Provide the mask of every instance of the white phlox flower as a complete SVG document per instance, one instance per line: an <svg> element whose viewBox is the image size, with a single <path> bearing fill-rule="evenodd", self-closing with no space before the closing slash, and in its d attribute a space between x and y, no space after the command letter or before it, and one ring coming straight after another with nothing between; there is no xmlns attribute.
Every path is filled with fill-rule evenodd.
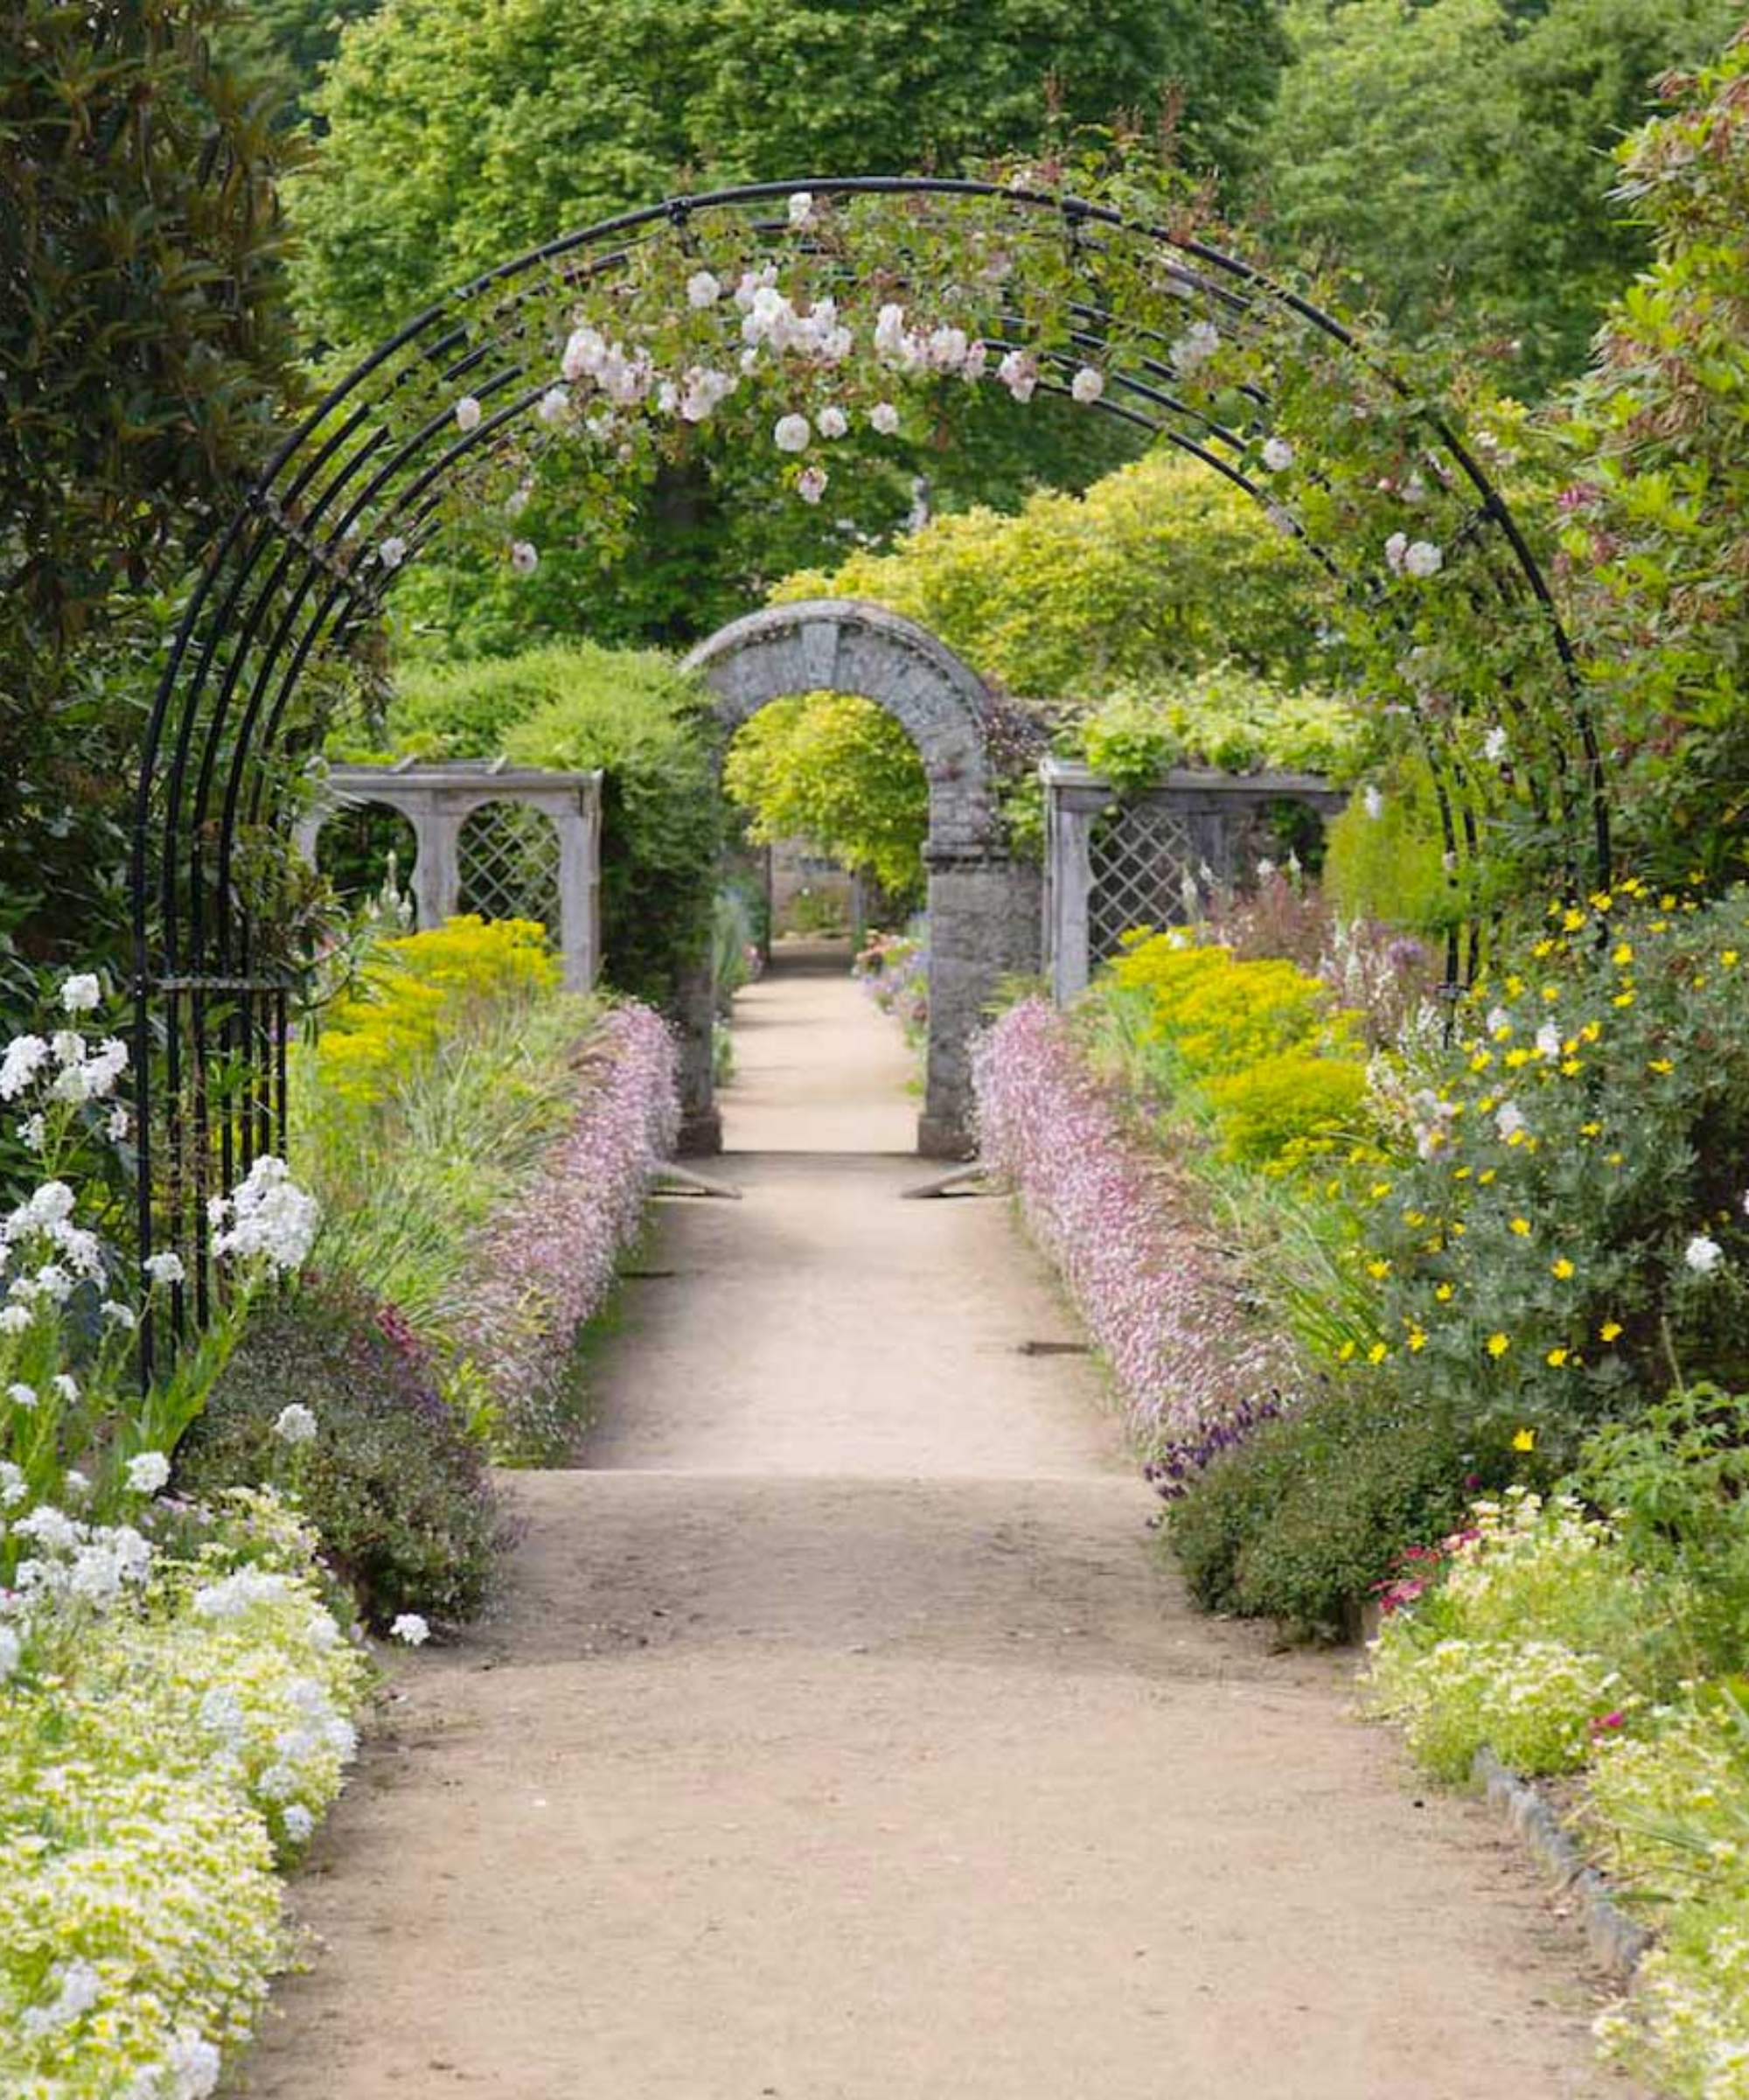
<svg viewBox="0 0 1749 2100"><path fill-rule="evenodd" d="M169 1481L171 1469L169 1458L162 1451L148 1450L136 1455L129 1462L126 1469L127 1483L132 1491L149 1496L157 1494Z"/></svg>
<svg viewBox="0 0 1749 2100"><path fill-rule="evenodd" d="M300 1403L290 1403L282 1410L274 1425L274 1435L289 1446L303 1445L314 1440L317 1430L317 1417L311 1409Z"/></svg>
<svg viewBox="0 0 1749 2100"><path fill-rule="evenodd" d="M1506 758L1509 750L1508 733L1502 726L1495 725L1489 729L1484 740L1484 754L1490 762L1499 764Z"/></svg>
<svg viewBox="0 0 1749 2100"><path fill-rule="evenodd" d="M283 1160L266 1154L254 1162L246 1177L228 1198L215 1198L208 1211L214 1229L213 1249L217 1257L240 1259L261 1259L275 1272L286 1273L300 1268L308 1257L320 1219L317 1201L293 1181Z"/></svg>
<svg viewBox="0 0 1749 2100"><path fill-rule="evenodd" d="M40 1036L27 1034L11 1037L0 1058L0 1099L14 1099L31 1084L50 1056L49 1043Z"/></svg>
<svg viewBox="0 0 1749 2100"><path fill-rule="evenodd" d="M1705 1234L1697 1234L1690 1238L1684 1251L1684 1261L1690 1271L1700 1275L1709 1275L1716 1270L1723 1258L1724 1250L1718 1243Z"/></svg>
<svg viewBox="0 0 1749 2100"><path fill-rule="evenodd" d="M429 1625L422 1615L414 1613L402 1613L394 1619L390 1627L391 1637L414 1648L422 1645L429 1638Z"/></svg>
<svg viewBox="0 0 1749 2100"><path fill-rule="evenodd" d="M167 1251L153 1254L143 1264L144 1270L150 1282L159 1286L168 1286L185 1281L185 1267L179 1255L173 1252Z"/></svg>
<svg viewBox="0 0 1749 2100"><path fill-rule="evenodd" d="M101 1004L102 997L101 981L95 973L85 973L69 975L63 982L60 990L60 1002L64 1011L72 1014L95 1010Z"/></svg>
<svg viewBox="0 0 1749 2100"><path fill-rule="evenodd" d="M1382 816L1384 806L1384 799L1381 792L1376 785L1369 785L1363 790L1362 805L1366 815L1372 820L1378 820Z"/></svg>
<svg viewBox="0 0 1749 2100"><path fill-rule="evenodd" d="M95 2006L101 1994L101 1978L94 1965L81 1958L59 1965L50 1978L57 1986L57 1996L48 2006L28 2006L20 2018L19 2031L28 2040L35 2040L75 2023Z"/></svg>

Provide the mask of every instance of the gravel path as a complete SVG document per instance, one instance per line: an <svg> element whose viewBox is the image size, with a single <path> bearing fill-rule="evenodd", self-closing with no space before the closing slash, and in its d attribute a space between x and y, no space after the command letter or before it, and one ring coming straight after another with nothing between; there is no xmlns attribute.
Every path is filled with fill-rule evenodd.
<svg viewBox="0 0 1749 2100"><path fill-rule="evenodd" d="M1254 1633L1195 1618L1146 1550L1151 1498L1124 1465L1084 1359L1024 1347L1076 1339L1070 1317L998 1202L896 1200L930 1171L904 1155L915 1113L897 1038L841 977L778 974L746 994L723 1172L746 1200L665 1203L660 1246L599 1371L604 1416L575 1469L514 1478L526 1530L499 1614L462 1645L397 1664L394 1711L297 1887L297 1912L324 1943L278 1996L246 2089L267 2100L474 2095L488 2100L1525 2100L1627 2093L1591 2067L1578 1942L1469 1803L1417 1797L1384 1734L1354 1724L1343 1661L1270 1655Z"/></svg>

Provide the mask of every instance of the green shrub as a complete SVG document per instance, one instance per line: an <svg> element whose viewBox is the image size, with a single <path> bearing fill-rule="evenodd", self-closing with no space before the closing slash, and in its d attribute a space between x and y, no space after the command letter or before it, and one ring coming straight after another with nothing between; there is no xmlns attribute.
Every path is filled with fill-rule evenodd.
<svg viewBox="0 0 1749 2100"><path fill-rule="evenodd" d="M1385 1371L1428 1408L1449 1414L1480 1448L1498 1451L1526 1434L1548 1465L1571 1463L1584 1432L1603 1419L1633 1417L1672 1385L1705 1378L1731 1391L1749 1387L1749 1221L1743 1208L1749 1148L1749 1039L1741 1019L1749 957L1749 890L1738 890L1706 907L1669 892L1644 894L1633 880L1582 906L1558 904L1520 967L1481 990L1438 1085L1411 1106L1415 1150L1399 1170L1378 1175L1362 1191L1369 1268L1382 1279L1381 1323L1394 1354Z"/></svg>
<svg viewBox="0 0 1749 2100"><path fill-rule="evenodd" d="M356 1595L362 1617L382 1629L403 1609L454 1623L475 1615L486 1596L499 1522L484 1460L436 1390L428 1357L398 1316L348 1289L312 1287L254 1320L177 1458L178 1484L190 1497L215 1497L227 1488L270 1481L292 1494L323 1541L324 1558ZM308 1408L315 1419L315 1436L305 1443L289 1442L277 1427L288 1406Z"/></svg>
<svg viewBox="0 0 1749 2100"><path fill-rule="evenodd" d="M505 757L520 764L562 770L603 769L601 910L605 977L617 989L659 1007L672 1008L678 974L706 944L721 831L712 757L714 728L706 695L663 654L571 644L530 650L514 657L406 670L390 710L388 728L395 751L442 758Z"/></svg>
<svg viewBox="0 0 1749 2100"><path fill-rule="evenodd" d="M1218 1459L1193 1481L1167 1517L1166 1537L1197 1602L1207 1609L1277 1618L1299 1630L1326 1637L1339 1636L1353 1608L1386 1578L1404 1547L1444 1537L1464 1510L1467 1461L1449 1429L1379 1384L1347 1380L1315 1399L1302 1413L1265 1424L1240 1448Z"/></svg>

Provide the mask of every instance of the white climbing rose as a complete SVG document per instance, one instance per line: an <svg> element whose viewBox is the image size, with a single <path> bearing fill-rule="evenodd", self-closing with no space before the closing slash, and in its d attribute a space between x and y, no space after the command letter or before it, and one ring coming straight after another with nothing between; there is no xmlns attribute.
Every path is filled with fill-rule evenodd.
<svg viewBox="0 0 1749 2100"><path fill-rule="evenodd" d="M1266 470L1272 473L1285 471L1293 464L1294 457L1293 448L1289 442L1279 436L1272 436L1266 440L1262 449L1262 460Z"/></svg>
<svg viewBox="0 0 1749 2100"><path fill-rule="evenodd" d="M1104 388L1104 374L1095 366L1084 365L1077 369L1071 381L1070 391L1073 400L1083 404L1090 404L1098 401Z"/></svg>
<svg viewBox="0 0 1749 2100"><path fill-rule="evenodd" d="M808 419L803 415L792 413L782 416L774 427L773 441L779 450L790 453L799 453L806 449L812 436L812 429Z"/></svg>
<svg viewBox="0 0 1749 2100"><path fill-rule="evenodd" d="M708 269L700 269L689 276L686 286L686 294L689 305L695 310L702 310L715 304L721 297L722 287L719 279Z"/></svg>
<svg viewBox="0 0 1749 2100"><path fill-rule="evenodd" d="M798 491L805 502L817 505L824 495L828 481L826 471L819 466L810 466L802 472L798 480Z"/></svg>
<svg viewBox="0 0 1749 2100"><path fill-rule="evenodd" d="M533 574L539 565L539 553L532 543L522 541L512 541L510 552L510 564L514 573L525 576Z"/></svg>
<svg viewBox="0 0 1749 2100"><path fill-rule="evenodd" d="M846 435L849 428L847 416L842 409L834 404L822 409L816 419L818 429L822 436L830 440L840 438Z"/></svg>
<svg viewBox="0 0 1749 2100"><path fill-rule="evenodd" d="M900 424L899 412L893 402L884 401L875 403L869 412L869 422L874 430L884 436L896 433Z"/></svg>
<svg viewBox="0 0 1749 2100"><path fill-rule="evenodd" d="M470 394L459 398L455 408L455 420L460 430L464 434L474 431L481 422L483 412L481 404L477 398Z"/></svg>

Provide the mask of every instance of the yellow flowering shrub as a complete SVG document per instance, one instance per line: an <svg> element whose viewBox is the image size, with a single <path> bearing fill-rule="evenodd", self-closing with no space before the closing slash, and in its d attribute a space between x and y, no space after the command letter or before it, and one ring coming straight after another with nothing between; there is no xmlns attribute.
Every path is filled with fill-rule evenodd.
<svg viewBox="0 0 1749 2100"><path fill-rule="evenodd" d="M1304 1155L1311 1144L1353 1128L1363 1113L1367 1088L1366 1068L1355 1059L1325 1056L1296 1050L1265 1057L1244 1070L1208 1082L1204 1091L1216 1113L1224 1153L1230 1158L1264 1164Z"/></svg>
<svg viewBox="0 0 1749 2100"><path fill-rule="evenodd" d="M1136 1002L1144 1039L1162 1051L1177 1075L1197 1091L1211 1110L1226 1156L1266 1165L1300 1155L1331 1134L1352 1126L1366 1097L1366 1070L1356 1016L1336 1007L1330 987L1284 959L1241 959L1223 945L1193 942L1184 932L1148 933L1133 934L1109 967L1108 980L1118 996Z"/></svg>
<svg viewBox="0 0 1749 2100"><path fill-rule="evenodd" d="M439 928L387 940L373 957L359 989L329 1009L316 1058L318 1081L348 1102L366 1106L386 1099L398 1078L429 1057L442 1037L479 1009L499 1001L533 998L558 987L561 973L539 923L519 919L485 920L468 915L451 918Z"/></svg>

